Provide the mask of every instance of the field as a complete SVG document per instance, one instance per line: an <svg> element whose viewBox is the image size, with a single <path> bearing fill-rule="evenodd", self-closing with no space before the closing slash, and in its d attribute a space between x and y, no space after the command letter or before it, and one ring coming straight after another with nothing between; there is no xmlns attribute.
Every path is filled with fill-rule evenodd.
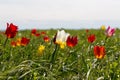
<svg viewBox="0 0 120 80"><path fill-rule="evenodd" d="M54 38L57 32L57 30L56 30L50 29L52 30L37 30L37 33L41 33L40 34L33 35L35 34L31 34L31 30L23 30L21 31L19 30L14 38L7 38L5 34L4 35L4 31L0 33L0 80L120 80L120 30L116 29L115 33L112 36L106 37L105 32L106 31L101 29L93 30L95 29L85 30L70 30L64 29L65 31L66 32L70 34L70 36L77 36L77 42L75 46L70 47L66 45L65 44L63 48L58 44L54 42ZM100 55L103 57L98 57L95 54L94 46L104 46L105 52L103 51L104 55ZM28 38L28 43L26 44L17 44L12 43L12 41L16 41L23 37ZM89 42L88 39L89 34L94 34L96 39L92 41L94 42ZM48 41L46 40L45 42L45 36L50 39ZM98 54L100 52L99 56L102 52L98 50Z"/></svg>

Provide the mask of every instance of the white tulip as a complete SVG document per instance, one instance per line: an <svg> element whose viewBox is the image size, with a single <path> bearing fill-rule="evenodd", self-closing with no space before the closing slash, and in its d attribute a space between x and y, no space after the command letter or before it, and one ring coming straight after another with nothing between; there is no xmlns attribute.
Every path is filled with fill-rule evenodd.
<svg viewBox="0 0 120 80"><path fill-rule="evenodd" d="M56 43L60 45L61 48L64 48L66 44L66 41L68 37L70 34L65 32L64 30L59 31L59 29L56 36Z"/></svg>
<svg viewBox="0 0 120 80"><path fill-rule="evenodd" d="M64 30L58 31L60 30L58 30L56 38L56 43L62 42L66 42L67 39L70 34L65 32Z"/></svg>

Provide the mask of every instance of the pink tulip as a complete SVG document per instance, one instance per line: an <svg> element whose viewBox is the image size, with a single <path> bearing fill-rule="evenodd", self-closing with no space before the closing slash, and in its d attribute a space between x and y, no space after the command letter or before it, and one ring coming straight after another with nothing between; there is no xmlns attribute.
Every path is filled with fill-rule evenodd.
<svg viewBox="0 0 120 80"><path fill-rule="evenodd" d="M109 25L105 33L108 37L114 36L113 35L115 32L115 28L111 28Z"/></svg>

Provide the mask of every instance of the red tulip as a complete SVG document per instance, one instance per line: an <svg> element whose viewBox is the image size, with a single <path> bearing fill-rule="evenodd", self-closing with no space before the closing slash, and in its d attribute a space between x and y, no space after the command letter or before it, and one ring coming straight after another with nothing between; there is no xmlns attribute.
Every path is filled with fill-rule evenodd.
<svg viewBox="0 0 120 80"><path fill-rule="evenodd" d="M47 33L43 31L42 30L41 34L44 35Z"/></svg>
<svg viewBox="0 0 120 80"><path fill-rule="evenodd" d="M21 41L21 45L24 46L26 46L30 41L30 39L23 37L22 37Z"/></svg>
<svg viewBox="0 0 120 80"><path fill-rule="evenodd" d="M89 43L93 43L94 42L96 38L94 34L92 34L87 37L89 38L87 38Z"/></svg>
<svg viewBox="0 0 120 80"><path fill-rule="evenodd" d="M44 36L44 38L43 38L45 42L49 42L50 38L48 36Z"/></svg>
<svg viewBox="0 0 120 80"><path fill-rule="evenodd" d="M41 36L40 35L40 33L38 33L36 29L32 29L31 32L31 34L37 37Z"/></svg>
<svg viewBox="0 0 120 80"><path fill-rule="evenodd" d="M71 36L68 37L66 43L67 41L67 46L72 47L74 47L78 42L77 36L75 37L69 37Z"/></svg>
<svg viewBox="0 0 120 80"><path fill-rule="evenodd" d="M40 36L40 33L36 33L35 36L38 37Z"/></svg>
<svg viewBox="0 0 120 80"><path fill-rule="evenodd" d="M94 54L96 58L100 59L104 57L105 55L105 47L103 46L95 46L94 49Z"/></svg>
<svg viewBox="0 0 120 80"><path fill-rule="evenodd" d="M31 32L32 35L35 35L37 31L36 29L32 29Z"/></svg>
<svg viewBox="0 0 120 80"><path fill-rule="evenodd" d="M7 28L5 32L5 33L8 39L9 38L14 38L15 37L17 32L18 32L18 27L15 25L11 23L10 26L7 22Z"/></svg>
<svg viewBox="0 0 120 80"><path fill-rule="evenodd" d="M16 47L16 42L14 41L12 41L11 44L12 47Z"/></svg>

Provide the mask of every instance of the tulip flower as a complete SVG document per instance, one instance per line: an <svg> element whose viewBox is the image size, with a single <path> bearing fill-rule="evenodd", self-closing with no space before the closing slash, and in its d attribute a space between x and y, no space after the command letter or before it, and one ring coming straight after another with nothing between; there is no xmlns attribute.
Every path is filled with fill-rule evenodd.
<svg viewBox="0 0 120 80"><path fill-rule="evenodd" d="M103 46L94 46L94 53L95 57L99 59L104 58L105 54L105 47Z"/></svg>
<svg viewBox="0 0 120 80"><path fill-rule="evenodd" d="M21 38L17 38L16 43L17 46L21 46Z"/></svg>
<svg viewBox="0 0 120 80"><path fill-rule="evenodd" d="M51 39L47 36L43 36L45 37L43 38L45 42L49 42L50 40Z"/></svg>
<svg viewBox="0 0 120 80"><path fill-rule="evenodd" d="M89 31L89 29L86 29L86 33L90 32Z"/></svg>
<svg viewBox="0 0 120 80"><path fill-rule="evenodd" d="M43 31L42 30L41 34L44 35L47 33Z"/></svg>
<svg viewBox="0 0 120 80"><path fill-rule="evenodd" d="M7 22L7 28L5 32L5 33L8 39L9 38L14 38L15 37L17 32L18 32L18 27L15 25L11 23L12 24L8 24Z"/></svg>
<svg viewBox="0 0 120 80"><path fill-rule="evenodd" d="M11 44L12 47L16 47L16 42L14 41L12 41Z"/></svg>
<svg viewBox="0 0 120 80"><path fill-rule="evenodd" d="M32 35L34 35L38 32L37 31L36 29L32 29L31 32Z"/></svg>
<svg viewBox="0 0 120 80"><path fill-rule="evenodd" d="M17 32L18 32L18 27L15 25L11 23L9 26L9 23L7 23L7 27L5 33L5 34L7 37L3 45L5 47L8 40L8 38L14 38L15 37Z"/></svg>
<svg viewBox="0 0 120 80"><path fill-rule="evenodd" d="M31 32L31 34L37 37L41 36L40 35L40 33L38 33L36 29L32 29Z"/></svg>
<svg viewBox="0 0 120 80"><path fill-rule="evenodd" d="M40 57L45 49L45 46L44 45L40 45L38 48L38 54Z"/></svg>
<svg viewBox="0 0 120 80"><path fill-rule="evenodd" d="M64 30L60 31L58 30L55 41L55 43L60 45L61 48L64 48L66 44L66 41L69 35L69 33L66 33Z"/></svg>
<svg viewBox="0 0 120 80"><path fill-rule="evenodd" d="M102 25L101 28L101 30L106 30L106 29L105 25Z"/></svg>
<svg viewBox="0 0 120 80"><path fill-rule="evenodd" d="M87 38L89 43L93 43L94 42L96 38L94 34L92 34L87 37L89 38Z"/></svg>
<svg viewBox="0 0 120 80"><path fill-rule="evenodd" d="M35 36L38 37L40 36L40 33L36 33Z"/></svg>
<svg viewBox="0 0 120 80"><path fill-rule="evenodd" d="M111 28L109 25L107 29L105 32L105 33L107 36L108 37L114 36L113 35L115 32L115 28Z"/></svg>
<svg viewBox="0 0 120 80"><path fill-rule="evenodd" d="M21 45L24 46L26 46L30 41L30 39L23 37L22 37L21 41Z"/></svg>
<svg viewBox="0 0 120 80"><path fill-rule="evenodd" d="M68 37L66 43L67 41L67 46L72 47L74 47L78 42L77 36L75 37L69 37L71 36Z"/></svg>

